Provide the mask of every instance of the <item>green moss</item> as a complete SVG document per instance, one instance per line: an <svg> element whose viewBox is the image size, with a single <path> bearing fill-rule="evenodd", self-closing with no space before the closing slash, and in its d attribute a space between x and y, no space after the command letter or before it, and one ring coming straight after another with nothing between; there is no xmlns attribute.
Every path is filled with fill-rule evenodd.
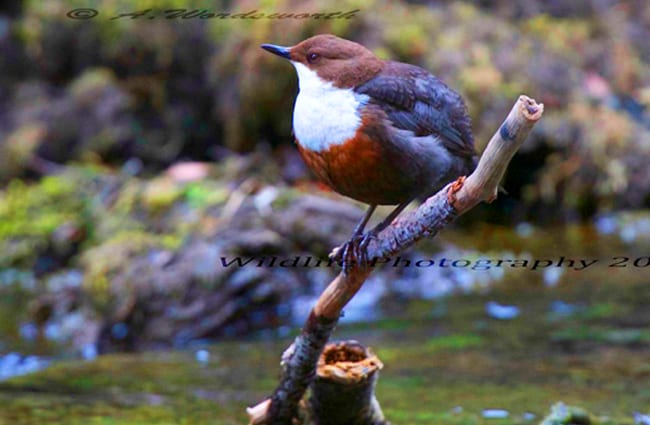
<svg viewBox="0 0 650 425"><path fill-rule="evenodd" d="M646 329L628 328L618 329L581 326L583 327L572 327L555 332L551 335L551 339L558 342L583 341L587 341L605 343L618 345L639 344L650 344L650 331Z"/></svg>
<svg viewBox="0 0 650 425"><path fill-rule="evenodd" d="M72 95L83 103L85 103L85 100L95 95L106 87L117 82L114 72L110 69L106 68L92 68L85 72L78 78L71 83L69 89Z"/></svg>
<svg viewBox="0 0 650 425"><path fill-rule="evenodd" d="M208 182L195 182L185 185L183 191L185 198L190 206L194 208L204 208L209 206L220 205L224 203L227 200L230 193L226 187L219 185L215 185Z"/></svg>
<svg viewBox="0 0 650 425"><path fill-rule="evenodd" d="M283 210L289 207L293 201L295 201L300 195L300 190L293 188L288 188L285 190L279 191L273 200L271 204L274 209L278 209Z"/></svg>
<svg viewBox="0 0 650 425"><path fill-rule="evenodd" d="M468 348L479 347L485 344L483 338L475 334L455 334L446 336L434 338L431 339L425 343L426 348L433 350L440 350L445 349L456 350L460 350Z"/></svg>
<svg viewBox="0 0 650 425"><path fill-rule="evenodd" d="M276 359L266 354L263 346L257 345L222 344L218 349L210 349L212 362L205 366L195 361L193 353L149 353L137 355L119 355L103 356L92 362L69 362L56 365L40 373L20 377L0 384L0 423L42 424L117 424L121 425L150 424L240 424L246 420L245 407L264 397L273 388L274 382L259 378L267 376L256 368L271 369L277 364ZM240 374L237 370L241 358L257 366L249 370L254 373ZM282 349L278 344L269 351L274 353Z"/></svg>
<svg viewBox="0 0 650 425"><path fill-rule="evenodd" d="M176 250L182 242L182 238L169 234L160 235L143 231L122 231L103 243L88 249L82 254L80 261L86 271L84 280L87 290L104 300L110 288L111 277L138 256L154 249Z"/></svg>
<svg viewBox="0 0 650 425"><path fill-rule="evenodd" d="M541 14L535 16L524 23L523 30L544 40L547 46L554 51L563 55L569 58L574 55L575 49L581 48L588 40L592 30L589 21L582 19L560 18L556 18L546 14Z"/></svg>
<svg viewBox="0 0 650 425"><path fill-rule="evenodd" d="M601 319L606 319L614 317L621 314L622 306L620 305L609 302L605 302L592 305L587 308L579 313L579 316L585 319L590 319L594 320Z"/></svg>
<svg viewBox="0 0 650 425"><path fill-rule="evenodd" d="M0 265L5 267L27 265L32 262L41 250L48 246L53 233L59 226L68 223L83 227L85 225L82 213L84 206L83 199L79 197L79 190L71 180L70 176L61 175L46 177L36 184L28 184L18 180L11 181L5 190L0 193L0 253Z"/></svg>

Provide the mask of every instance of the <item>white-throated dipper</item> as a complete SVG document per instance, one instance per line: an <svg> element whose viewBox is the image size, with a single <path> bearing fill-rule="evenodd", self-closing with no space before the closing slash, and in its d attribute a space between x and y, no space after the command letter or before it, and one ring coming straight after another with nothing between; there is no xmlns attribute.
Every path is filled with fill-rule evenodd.
<svg viewBox="0 0 650 425"><path fill-rule="evenodd" d="M457 177L469 174L475 168L476 158L470 120L462 97L436 77L420 67L400 62L381 60L360 44L331 35L316 35L291 47L263 44L265 50L290 60L298 73L299 89L293 112L293 130L299 151L310 168L320 180L339 193L370 205L367 212L356 228L352 237L337 254L343 261L345 271L349 253L363 258L368 241L391 222L412 200L429 196ZM362 234L365 226L377 205L396 205L387 218L369 232Z"/></svg>

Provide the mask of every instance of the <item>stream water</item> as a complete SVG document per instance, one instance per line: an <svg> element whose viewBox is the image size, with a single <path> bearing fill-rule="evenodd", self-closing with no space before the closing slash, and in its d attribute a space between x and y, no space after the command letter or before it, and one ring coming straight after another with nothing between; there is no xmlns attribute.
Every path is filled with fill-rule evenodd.
<svg viewBox="0 0 650 425"><path fill-rule="evenodd" d="M650 411L650 263L650 219L641 215L635 218L601 217L591 227L566 227L554 233L522 225L514 231L494 226L446 233L448 263L462 259L470 260L449 267L457 284L433 293L427 288L409 288L405 281L388 297L378 297L371 281L352 302L334 335L335 339L355 339L373 348L385 365L376 392L386 416L395 424L520 424L540 422L556 401L583 407L603 423L639 424ZM239 340L192 346L182 351L126 354L79 358L51 339L39 337L36 330L16 323L27 299L25 291L4 289L0 314L0 424L238 424L246 422L245 407L263 400L272 390L279 374L279 357L299 329L300 316L292 327ZM428 273L444 269L437 254L437 266L428 267Z"/></svg>

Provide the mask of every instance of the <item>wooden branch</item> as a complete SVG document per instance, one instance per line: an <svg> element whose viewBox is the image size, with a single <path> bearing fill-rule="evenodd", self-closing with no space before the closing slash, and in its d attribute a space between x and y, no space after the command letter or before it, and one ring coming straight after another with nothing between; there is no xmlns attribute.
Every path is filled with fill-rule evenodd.
<svg viewBox="0 0 650 425"><path fill-rule="evenodd" d="M384 366L378 357L365 347L356 341L345 341L327 345L319 359L317 369L317 375L310 387L311 395L307 404L308 408L307 422L322 425L338 425L345 424L368 425L387 425L376 397L374 391L378 377L378 372Z"/></svg>
<svg viewBox="0 0 650 425"><path fill-rule="evenodd" d="M417 210L399 217L368 244L368 258L374 259L365 265L354 265L346 276L341 272L323 292L313 309L301 334L283 356L284 372L280 383L271 398L248 410L251 424L290 425L297 414L298 404L314 375L318 356L322 351L344 307L357 292L375 266L382 263L384 259L411 246L423 237L432 237L457 217L483 201L491 202L496 198L498 186L510 161L543 113L543 105L522 94L503 123L488 144L475 171L468 178L462 177L445 187L422 204Z"/></svg>
<svg viewBox="0 0 650 425"><path fill-rule="evenodd" d="M339 318L332 319L317 315L312 311L301 333L294 342L282 355L283 378L271 398L271 403L268 410L269 417L274 419L269 423L282 423L291 424L297 412L297 407L306 389L310 384L315 373L317 361Z"/></svg>
<svg viewBox="0 0 650 425"><path fill-rule="evenodd" d="M462 188L456 193L453 205L459 215L464 213L482 201L492 202L497 196L498 187L513 156L523 143L534 125L542 116L544 109L543 104L538 104L532 99L522 94L515 104L498 132L494 134L483 153L476 169L465 181Z"/></svg>

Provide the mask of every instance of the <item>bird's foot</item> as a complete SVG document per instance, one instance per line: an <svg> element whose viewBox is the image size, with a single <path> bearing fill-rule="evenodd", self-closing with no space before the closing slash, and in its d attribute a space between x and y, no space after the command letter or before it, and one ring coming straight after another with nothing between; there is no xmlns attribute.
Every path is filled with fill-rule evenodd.
<svg viewBox="0 0 650 425"><path fill-rule="evenodd" d="M344 274L348 275L353 266L357 265L361 268L365 268L369 265L369 261L367 249L368 245L373 238L375 238L375 232L370 231L363 234L355 235L349 240L340 246L333 249L329 256L329 258L340 263Z"/></svg>

